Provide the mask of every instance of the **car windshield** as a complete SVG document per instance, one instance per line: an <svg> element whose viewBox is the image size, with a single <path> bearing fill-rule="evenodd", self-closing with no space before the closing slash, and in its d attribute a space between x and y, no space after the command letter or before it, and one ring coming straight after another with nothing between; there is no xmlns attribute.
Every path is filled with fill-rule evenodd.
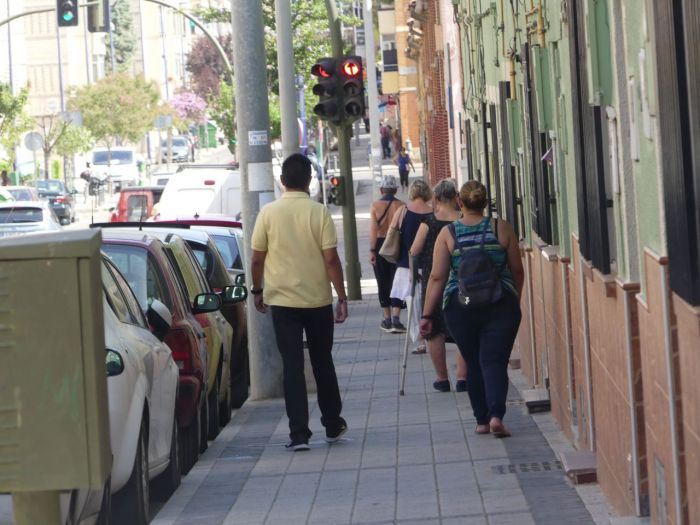
<svg viewBox="0 0 700 525"><path fill-rule="evenodd" d="M243 269L237 243L234 237L215 235L211 235L222 257L227 268L241 270Z"/></svg>
<svg viewBox="0 0 700 525"><path fill-rule="evenodd" d="M60 193L65 193L65 188L63 182L56 180L38 180L37 183L37 187L40 191L44 191Z"/></svg>
<svg viewBox="0 0 700 525"><path fill-rule="evenodd" d="M0 209L0 223L38 223L43 221L43 210L39 208L27 208L16 207L12 208L6 208Z"/></svg>
<svg viewBox="0 0 700 525"><path fill-rule="evenodd" d="M111 151L111 159L113 164L128 164L133 163L133 159L134 155L132 151L117 150L115 151ZM105 151L95 151L93 154L93 164L100 165L108 165L109 152Z"/></svg>
<svg viewBox="0 0 700 525"><path fill-rule="evenodd" d="M187 140L183 137L176 137L172 138L172 144L173 146L182 147L187 147ZM167 147L167 140L163 140L162 143L162 147Z"/></svg>
<svg viewBox="0 0 700 525"><path fill-rule="evenodd" d="M147 259L148 255L146 249L134 246L115 244L110 244L104 243L102 249L110 259L119 269L133 291L142 309L146 311L148 307L148 292L150 284L147 278Z"/></svg>
<svg viewBox="0 0 700 525"><path fill-rule="evenodd" d="M13 196L17 201L31 201L35 199L30 189L18 188L16 189L12 189L8 190Z"/></svg>

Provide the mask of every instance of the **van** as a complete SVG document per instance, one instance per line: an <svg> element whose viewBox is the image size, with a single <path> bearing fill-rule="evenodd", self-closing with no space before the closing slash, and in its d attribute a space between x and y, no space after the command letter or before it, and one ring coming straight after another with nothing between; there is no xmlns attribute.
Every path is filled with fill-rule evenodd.
<svg viewBox="0 0 700 525"><path fill-rule="evenodd" d="M176 217L182 215L223 214L238 217L241 211L241 180L240 171L229 169L225 166L186 166L179 170L167 183L157 208L157 215L163 217Z"/></svg>
<svg viewBox="0 0 700 525"><path fill-rule="evenodd" d="M99 148L92 151L92 167L93 175L104 181L108 176L114 186L114 190L118 190L125 186L135 185L139 183L140 178L139 163L143 161L134 148L124 147L115 147L108 150L105 148Z"/></svg>

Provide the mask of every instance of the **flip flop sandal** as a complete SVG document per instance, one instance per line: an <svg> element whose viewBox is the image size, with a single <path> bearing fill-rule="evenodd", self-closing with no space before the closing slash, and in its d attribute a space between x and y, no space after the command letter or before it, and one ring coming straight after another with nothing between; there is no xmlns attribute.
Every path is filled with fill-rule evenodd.
<svg viewBox="0 0 700 525"><path fill-rule="evenodd" d="M426 347L423 345L421 345L411 352L413 354L426 354L427 352Z"/></svg>
<svg viewBox="0 0 700 525"><path fill-rule="evenodd" d="M477 425L475 428L475 434L483 435L491 433L490 428L488 428L483 430L479 430L478 427L482 425ZM486 426L488 425L483 425Z"/></svg>

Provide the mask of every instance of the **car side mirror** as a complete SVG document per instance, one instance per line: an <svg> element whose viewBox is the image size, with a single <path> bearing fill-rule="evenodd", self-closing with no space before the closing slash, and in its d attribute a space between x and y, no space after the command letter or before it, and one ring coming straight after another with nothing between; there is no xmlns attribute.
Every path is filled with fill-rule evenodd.
<svg viewBox="0 0 700 525"><path fill-rule="evenodd" d="M196 296L193 305L193 314L214 312L220 309L222 304L221 298L216 293L204 293Z"/></svg>
<svg viewBox="0 0 700 525"><path fill-rule="evenodd" d="M79 192L75 189L71 189L70 192L71 195L75 195Z"/></svg>
<svg viewBox="0 0 700 525"><path fill-rule="evenodd" d="M123 360L120 354L115 351L110 349L106 349L106 368L107 376L110 377L120 375L124 370L124 365Z"/></svg>
<svg viewBox="0 0 700 525"><path fill-rule="evenodd" d="M224 304L233 304L241 302L246 300L248 295L248 290L243 286L237 285L235 286L226 286L223 290L222 296Z"/></svg>
<svg viewBox="0 0 700 525"><path fill-rule="evenodd" d="M155 299L154 299L149 306L146 315L152 332L160 341L164 340L172 325L172 315L168 308L161 302Z"/></svg>
<svg viewBox="0 0 700 525"><path fill-rule="evenodd" d="M245 284L245 275L244 273L240 273L235 276L234 280L234 284L237 286L244 286Z"/></svg>

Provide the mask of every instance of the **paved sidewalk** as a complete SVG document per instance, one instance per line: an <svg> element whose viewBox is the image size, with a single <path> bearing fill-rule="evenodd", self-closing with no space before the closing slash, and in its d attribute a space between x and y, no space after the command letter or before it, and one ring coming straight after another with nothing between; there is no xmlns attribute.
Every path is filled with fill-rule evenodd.
<svg viewBox="0 0 700 525"><path fill-rule="evenodd" d="M515 436L505 440L473 434L475 424L466 393L438 393L431 387L435 376L428 356L409 355L405 397L398 396L403 336L382 333L378 328L379 309L374 296L351 304L350 320L337 328L334 355L344 401L343 413L350 430L338 444L326 445L315 399L311 396L311 451L293 453L284 449L288 428L282 400L247 402L184 480L182 485L153 521L156 525L285 524L461 524L595 524L576 489L568 483L549 445L532 416L526 415L518 392L512 385L506 422ZM450 363L454 363L454 346L448 352Z"/></svg>

